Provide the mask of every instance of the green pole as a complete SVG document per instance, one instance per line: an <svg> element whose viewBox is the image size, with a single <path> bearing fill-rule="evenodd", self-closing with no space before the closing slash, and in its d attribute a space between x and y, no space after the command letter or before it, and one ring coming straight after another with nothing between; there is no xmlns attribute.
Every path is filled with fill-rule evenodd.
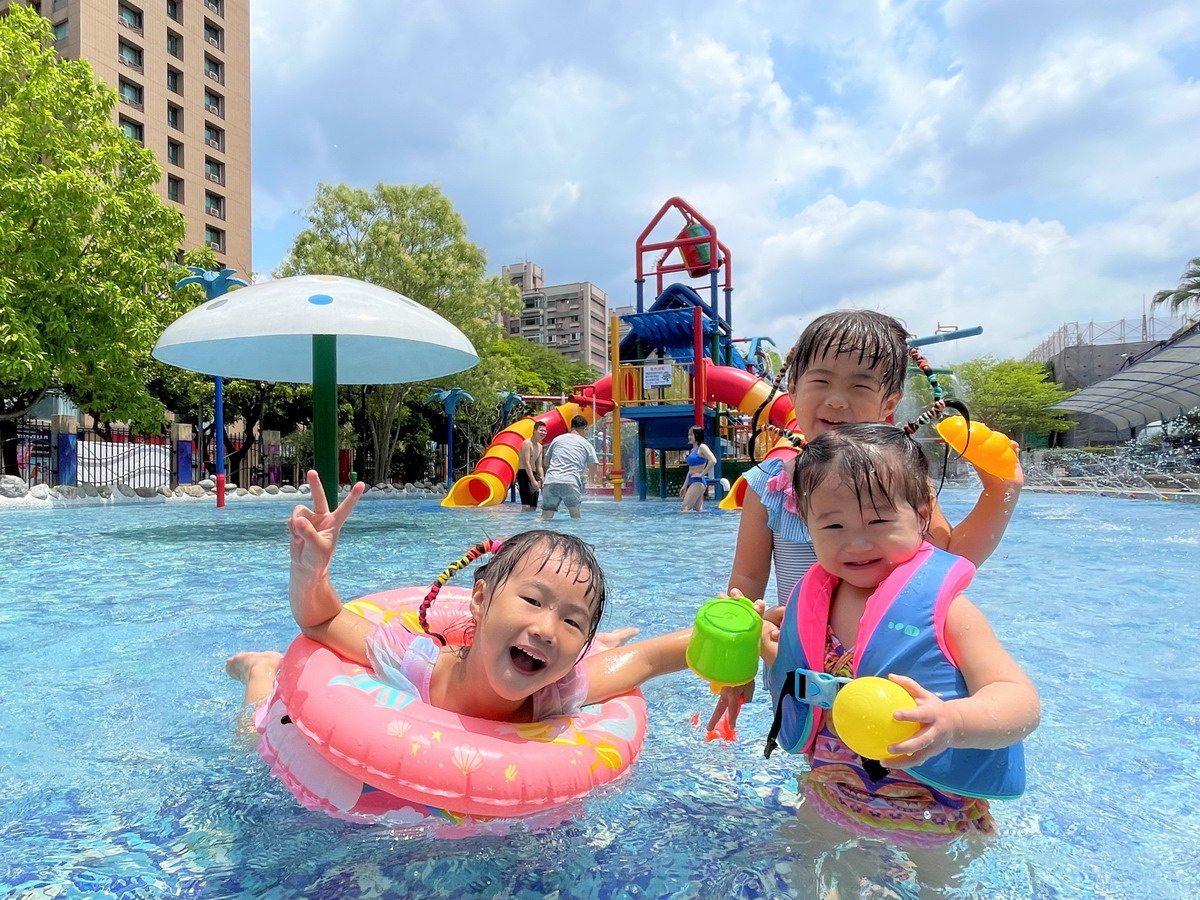
<svg viewBox="0 0 1200 900"><path fill-rule="evenodd" d="M337 335L312 335L313 378L313 436L314 466L320 477L330 510L337 506L338 489L337 432Z"/></svg>

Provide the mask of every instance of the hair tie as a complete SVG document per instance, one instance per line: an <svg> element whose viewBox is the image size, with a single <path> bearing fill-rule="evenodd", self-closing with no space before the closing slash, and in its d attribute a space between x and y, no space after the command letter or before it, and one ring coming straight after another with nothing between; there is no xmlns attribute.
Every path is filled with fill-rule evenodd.
<svg viewBox="0 0 1200 900"><path fill-rule="evenodd" d="M760 425L760 418L766 408L780 391L781 383L790 370L794 356L799 346L799 338L782 362L780 369L770 385L770 390L767 396L752 415L751 420L752 430L748 447L751 465L757 464L754 447L757 440L764 430L780 429L769 422Z"/></svg>
<svg viewBox="0 0 1200 900"><path fill-rule="evenodd" d="M920 353L916 347L910 347L908 353L914 364L926 378L932 389L933 395L933 404L914 419L902 427L905 433L911 436L921 427L937 419L944 411L949 403L953 403L957 406L962 406L955 401L948 401L944 399L945 393L938 381L936 374L928 362Z"/></svg>
<svg viewBox="0 0 1200 900"><path fill-rule="evenodd" d="M427 615L429 608L438 595L441 589L455 574L468 566L483 555L497 553L503 544L502 540L485 539L484 541L472 547L459 559L449 565L434 581L422 601L418 611L419 622L423 631L435 639L442 646L446 645L447 641L444 635L430 631Z"/></svg>

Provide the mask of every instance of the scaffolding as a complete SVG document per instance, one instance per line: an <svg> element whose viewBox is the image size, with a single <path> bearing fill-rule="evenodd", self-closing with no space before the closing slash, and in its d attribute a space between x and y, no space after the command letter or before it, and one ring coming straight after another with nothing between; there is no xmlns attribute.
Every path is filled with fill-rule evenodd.
<svg viewBox="0 0 1200 900"><path fill-rule="evenodd" d="M1136 318L1123 319L1113 322L1066 323L1027 355L1026 361L1042 363L1049 361L1068 347L1164 341L1189 324L1188 319L1182 317L1142 315Z"/></svg>

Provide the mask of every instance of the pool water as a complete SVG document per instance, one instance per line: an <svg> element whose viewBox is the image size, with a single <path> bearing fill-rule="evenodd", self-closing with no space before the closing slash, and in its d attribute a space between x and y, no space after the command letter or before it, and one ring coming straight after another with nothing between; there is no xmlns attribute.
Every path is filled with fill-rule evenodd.
<svg viewBox="0 0 1200 900"><path fill-rule="evenodd" d="M745 709L737 744L704 743L689 719L712 709L707 687L685 672L647 686L652 725L643 755L629 779L589 799L580 818L543 831L449 841L399 836L386 827L347 824L302 809L232 733L241 691L223 672L224 659L236 650L284 648L296 632L287 606L285 503L234 504L223 510L182 504L2 512L3 566L0 595L0 896L232 897L812 897L836 882L844 898L884 886L900 897L943 895L904 878L904 853L869 841L810 841L794 817L797 759L778 752L768 763L760 751L771 713L762 694ZM969 592L1043 692L1043 725L1028 741L1029 790L1020 800L992 805L1002 835L968 862L950 897L1200 897L1200 626L1198 620L1200 507L1179 504L1026 494L1001 547ZM606 625L638 624L650 635L687 625L697 604L726 583L738 515L678 516L675 504L588 502L583 519L553 522L594 542L614 588ZM472 543L533 525L514 508L452 512L424 502L361 502L343 535L332 577L345 598L394 585L424 583ZM964 514L972 496L947 489L941 499L952 521Z"/></svg>

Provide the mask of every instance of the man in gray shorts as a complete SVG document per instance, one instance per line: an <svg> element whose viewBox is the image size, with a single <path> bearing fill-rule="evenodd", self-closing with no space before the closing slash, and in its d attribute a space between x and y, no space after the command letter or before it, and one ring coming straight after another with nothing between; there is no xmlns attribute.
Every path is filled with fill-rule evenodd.
<svg viewBox="0 0 1200 900"><path fill-rule="evenodd" d="M543 481L541 499L543 520L552 519L561 504L565 505L572 518L580 518L582 496L590 466L596 466L599 462L593 446L584 436L587 429L587 419L577 415L571 420L571 430L551 441L545 452L548 463Z"/></svg>

